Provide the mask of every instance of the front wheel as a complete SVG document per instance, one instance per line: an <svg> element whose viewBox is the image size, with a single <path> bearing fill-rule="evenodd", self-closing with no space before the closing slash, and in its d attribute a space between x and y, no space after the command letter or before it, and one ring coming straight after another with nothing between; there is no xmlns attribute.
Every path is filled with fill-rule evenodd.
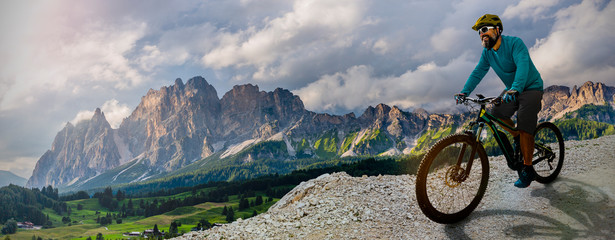
<svg viewBox="0 0 615 240"><path fill-rule="evenodd" d="M482 145L476 142L475 138L469 135L461 134L454 134L440 140L432 147L422 160L418 170L416 184L416 195L419 206L425 215L432 220L439 223L452 223L457 222L465 218L477 207L485 192L488 183L489 171L488 158ZM474 157L471 152L475 152Z"/></svg>
<svg viewBox="0 0 615 240"><path fill-rule="evenodd" d="M561 170L563 164L565 151L564 140L560 131L552 122L543 122L538 125L535 131L534 137L535 139L535 145L533 159L532 163L537 174L536 180L541 183L550 183L557 177Z"/></svg>

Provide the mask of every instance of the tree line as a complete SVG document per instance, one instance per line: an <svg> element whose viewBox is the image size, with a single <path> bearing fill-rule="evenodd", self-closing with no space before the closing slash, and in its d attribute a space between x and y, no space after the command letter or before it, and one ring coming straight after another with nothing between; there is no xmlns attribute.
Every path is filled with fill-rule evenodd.
<svg viewBox="0 0 615 240"><path fill-rule="evenodd" d="M53 186L43 187L41 191L37 188L29 189L19 186L10 184L11 185L0 188L0 222L4 223L6 220L13 219L20 221L27 221L46 227L52 226L48 216L41 211L45 208L50 208L60 215L63 215L69 211L65 202L59 200L58 194L58 190L52 187Z"/></svg>
<svg viewBox="0 0 615 240"><path fill-rule="evenodd" d="M120 211L119 217L134 216L143 216L147 217L161 214L185 206L191 206L206 202L227 202L232 194L240 196L240 209L244 209L248 204L244 198L251 197L257 197L257 202L262 204L262 199L259 200L255 192L264 192L268 197L280 198L301 182L315 178L323 174L343 171L352 176L359 176L366 175L370 176L382 174L396 175L403 174L415 174L422 156L408 156L401 159L383 158L379 159L370 158L354 163L343 163L333 160L328 163L321 163L332 165L328 167L314 168L294 171L287 175L272 174L248 180L228 182L214 182L188 188L184 187L154 192L158 194L147 194L148 198L154 195L176 194L181 192L192 191L192 194L182 199L172 198L165 200L156 198L149 201L139 200L138 204L133 202L132 198L137 196L129 195L119 189L114 195L112 188L108 187L102 192L95 193L92 198L98 198L100 205L112 211ZM119 204L127 197L131 198L126 202Z"/></svg>
<svg viewBox="0 0 615 240"><path fill-rule="evenodd" d="M582 140L591 139L606 135L611 135L615 134L615 126L607 123L586 120L575 118L555 122L555 125L557 125L566 140Z"/></svg>

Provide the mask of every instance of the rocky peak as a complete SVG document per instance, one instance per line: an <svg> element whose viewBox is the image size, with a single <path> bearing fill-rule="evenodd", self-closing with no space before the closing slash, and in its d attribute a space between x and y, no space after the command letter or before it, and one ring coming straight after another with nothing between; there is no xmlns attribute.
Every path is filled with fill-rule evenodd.
<svg viewBox="0 0 615 240"><path fill-rule="evenodd" d="M106 170L119 165L120 157L114 142L114 131L109 124L100 108L97 108L94 114L90 120L81 121L74 126L69 123L57 134L52 144L51 150L47 151L38 161L32 176L28 182L28 186L37 187L49 185L56 186L68 184L75 179L94 176L97 172Z"/></svg>
<svg viewBox="0 0 615 240"><path fill-rule="evenodd" d="M391 109L388 105L381 103L375 107L369 106L364 112L361 116L360 119L364 120L365 121L372 121L377 119L381 120L385 120L391 110Z"/></svg>
<svg viewBox="0 0 615 240"><path fill-rule="evenodd" d="M100 116L104 117L104 115L101 109L100 108L96 108L95 111L94 117Z"/></svg>
<svg viewBox="0 0 615 240"><path fill-rule="evenodd" d="M575 85L572 90L568 104L574 106L581 104L589 104L602 105L606 103L611 103L613 100L613 96L615 93L615 87L609 87L601 83L595 83L588 81L579 88Z"/></svg>
<svg viewBox="0 0 615 240"><path fill-rule="evenodd" d="M158 90L150 90L130 116L122 122L119 132L131 153L135 156L142 154L154 165L167 169L172 169L180 167L201 156L205 137L216 135L220 112L220 102L216 90L204 78L197 76L188 80L185 85L181 79L176 79L174 85L162 87ZM178 138L183 138L183 146L173 144ZM185 148L191 150L186 152Z"/></svg>
<svg viewBox="0 0 615 240"><path fill-rule="evenodd" d="M203 77L199 76L189 79L185 86L186 86L187 89L192 90L196 90L203 91L207 94L210 95L210 94L214 95L217 100L217 92L215 88L206 81ZM180 82L181 84L181 78L180 80L179 78ZM178 85L178 83L175 84Z"/></svg>
<svg viewBox="0 0 615 240"><path fill-rule="evenodd" d="M570 97L570 88L565 86L560 86L554 85L544 89L544 93L547 94L553 94L561 96L566 98ZM575 85L575 90L573 91L577 91Z"/></svg>
<svg viewBox="0 0 615 240"><path fill-rule="evenodd" d="M264 125L276 121L279 126L283 128L288 126L290 123L298 120L307 113L302 102L298 96L293 95L290 91L279 88L271 92L260 91L257 85L248 84L235 86L220 99L221 107L221 111L222 125L226 127L222 130L225 137L232 138L251 133L255 128L259 128Z"/></svg>
<svg viewBox="0 0 615 240"><path fill-rule="evenodd" d="M93 116L90 121L90 125L95 126L100 126L106 128L110 128L110 125L106 119L104 114L101 110L100 108L96 108L95 112Z"/></svg>
<svg viewBox="0 0 615 240"><path fill-rule="evenodd" d="M393 106L389 112L389 118L394 119L401 119L405 118L404 114L397 106Z"/></svg>
<svg viewBox="0 0 615 240"><path fill-rule="evenodd" d="M179 88L183 88L184 86L184 84L181 78L177 78L175 81L175 86L177 86Z"/></svg>
<svg viewBox="0 0 615 240"><path fill-rule="evenodd" d="M145 113L158 112L166 110L177 110L192 98L197 98L196 100L200 101L201 100L207 103L217 103L219 100L217 96L217 92L214 87L207 83L205 79L201 77L192 78L184 85L183 81L179 78L175 80L175 84L170 86L165 86L157 90L150 89L146 95L142 97L141 102L139 105L131 115L130 118L138 118L149 115Z"/></svg>
<svg viewBox="0 0 615 240"><path fill-rule="evenodd" d="M430 114L425 109L421 108L418 108L413 111L413 112L415 115L422 116L424 118L430 117L429 116Z"/></svg>
<svg viewBox="0 0 615 240"><path fill-rule="evenodd" d="M551 86L545 89L542 102L542 109L539 114L539 118L545 120L554 120L562 117L567 113L572 112L587 104L602 105L606 104L615 105L614 99L615 91L615 87L606 86L605 84L588 81L579 87L575 85L571 91L568 87L560 86Z"/></svg>
<svg viewBox="0 0 615 240"><path fill-rule="evenodd" d="M236 85L228 92L222 97L221 101L228 101L242 99L247 99L254 100L258 98L259 94L259 89L258 85L246 84L242 85Z"/></svg>
<svg viewBox="0 0 615 240"><path fill-rule="evenodd" d="M377 105L376 108L375 108L379 116L380 115L389 115L387 114L391 111L391 107L388 106L388 105L381 103Z"/></svg>

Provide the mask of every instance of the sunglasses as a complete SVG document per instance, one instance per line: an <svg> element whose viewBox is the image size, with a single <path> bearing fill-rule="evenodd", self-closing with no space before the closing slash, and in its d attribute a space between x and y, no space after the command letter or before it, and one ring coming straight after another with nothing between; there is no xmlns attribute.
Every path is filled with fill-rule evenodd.
<svg viewBox="0 0 615 240"><path fill-rule="evenodd" d="M493 26L485 26L483 27L478 30L478 34L481 35L479 34L483 34L492 29L496 27Z"/></svg>

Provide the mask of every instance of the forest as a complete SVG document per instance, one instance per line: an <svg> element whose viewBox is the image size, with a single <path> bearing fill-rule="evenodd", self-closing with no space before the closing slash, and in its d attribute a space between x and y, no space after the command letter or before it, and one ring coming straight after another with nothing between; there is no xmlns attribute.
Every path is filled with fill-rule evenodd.
<svg viewBox="0 0 615 240"><path fill-rule="evenodd" d="M45 208L53 209L57 214L62 214L68 211L66 203L60 200L58 196L58 190L50 186L48 187L43 187L42 191L37 188L29 189L11 184L11 185L0 188L0 224L10 219L14 219L20 221L27 221L46 227L52 226L49 220L49 216L43 213L42 209Z"/></svg>

